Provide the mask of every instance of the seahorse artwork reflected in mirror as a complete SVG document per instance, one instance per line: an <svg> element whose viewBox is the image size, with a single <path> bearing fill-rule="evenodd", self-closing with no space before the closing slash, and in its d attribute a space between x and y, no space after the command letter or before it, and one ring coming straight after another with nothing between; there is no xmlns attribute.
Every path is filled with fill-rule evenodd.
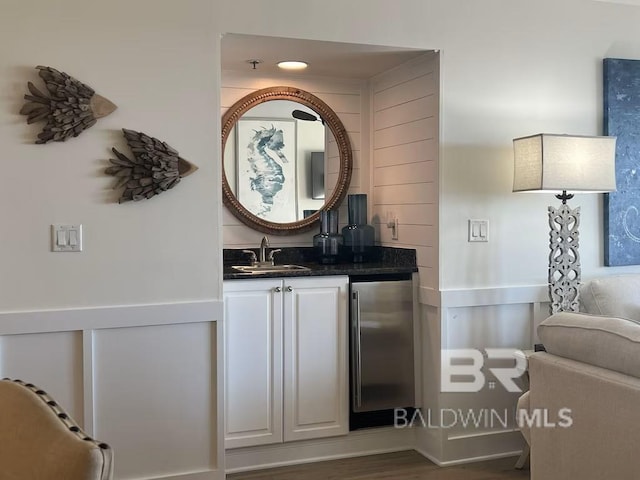
<svg viewBox="0 0 640 480"><path fill-rule="evenodd" d="M237 198L257 216L267 221L284 222L296 220L296 195L297 191L296 184L297 167L296 156L296 122L292 119L283 119L244 117L237 124L236 137L238 141L237 170Z"/></svg>
<svg viewBox="0 0 640 480"><path fill-rule="evenodd" d="M353 158L349 136L338 115L321 99L297 87L276 86L257 90L237 100L224 114L222 120L223 182L223 202L230 212L246 225L261 232L279 235L290 235L309 230L318 224L320 210L333 208L339 205L346 194L351 179ZM322 162L321 169L323 184L321 196L312 195L313 178L311 165L312 153L320 153ZM307 137L316 126L322 131L319 147ZM332 163L329 182L325 184L325 150ZM320 200L320 205L312 210L306 206L309 199ZM325 197L325 187L330 194ZM306 116L301 109L308 109Z"/></svg>
<svg viewBox="0 0 640 480"><path fill-rule="evenodd" d="M51 67L37 66L39 73L45 84L48 94L42 93L31 81L27 84L30 95L23 96L26 101L19 114L28 115L27 124L43 120L47 122L35 143L42 144L52 141L65 141L69 138L76 137L81 133L95 124L97 119L112 113L117 107L114 103L96 93L93 89L67 74Z"/></svg>
<svg viewBox="0 0 640 480"><path fill-rule="evenodd" d="M263 217L271 211L274 203L274 197L282 190L287 179L283 173L283 164L290 163L283 151L284 145L284 137L282 129L276 129L273 125L269 128L263 127L256 131L247 147L247 159L253 175L249 178L251 190L258 192L261 198L261 208L255 213L259 216Z"/></svg>

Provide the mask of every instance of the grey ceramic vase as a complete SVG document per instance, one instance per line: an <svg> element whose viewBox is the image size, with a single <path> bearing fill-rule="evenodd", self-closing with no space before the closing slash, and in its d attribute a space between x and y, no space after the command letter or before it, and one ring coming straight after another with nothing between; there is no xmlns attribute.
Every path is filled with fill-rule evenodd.
<svg viewBox="0 0 640 480"><path fill-rule="evenodd" d="M375 231L373 226L367 224L367 194L350 194L348 197L348 218L349 224L342 229L342 234L344 241L344 253L346 260L356 263L361 263L371 260L375 238Z"/></svg>
<svg viewBox="0 0 640 480"><path fill-rule="evenodd" d="M338 262L343 242L343 237L338 231L338 210L324 210L320 212L321 228L320 232L313 237L313 244L320 263L325 264L332 264Z"/></svg>

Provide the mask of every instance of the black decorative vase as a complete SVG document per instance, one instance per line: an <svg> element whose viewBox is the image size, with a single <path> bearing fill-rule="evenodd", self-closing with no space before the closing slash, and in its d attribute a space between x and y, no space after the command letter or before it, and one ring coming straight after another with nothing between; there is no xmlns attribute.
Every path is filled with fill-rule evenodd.
<svg viewBox="0 0 640 480"><path fill-rule="evenodd" d="M321 228L320 232L313 237L313 244L319 260L323 264L330 264L337 263L341 252L341 247L343 243L343 236L338 231L338 210L324 210L320 212Z"/></svg>
<svg viewBox="0 0 640 480"><path fill-rule="evenodd" d="M342 229L342 234L344 241L344 253L346 259L355 263L366 262L371 258L375 239L375 231L373 226L367 224L367 194L350 194L348 197L348 218L349 224Z"/></svg>

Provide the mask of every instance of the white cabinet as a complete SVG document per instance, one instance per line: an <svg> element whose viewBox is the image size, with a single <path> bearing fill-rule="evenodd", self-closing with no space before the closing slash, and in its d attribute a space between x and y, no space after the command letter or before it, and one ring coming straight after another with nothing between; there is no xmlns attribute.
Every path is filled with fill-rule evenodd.
<svg viewBox="0 0 640 480"><path fill-rule="evenodd" d="M261 279L243 281L237 280L224 282L225 359L225 447L229 448L278 442L282 441L282 318L283 305L281 292L276 292L277 287L282 290L281 280Z"/></svg>
<svg viewBox="0 0 640 480"><path fill-rule="evenodd" d="M284 441L348 434L348 381L347 340L348 334L347 313L348 277L316 277L312 278L293 278L285 280L284 307L283 350L284 354L283 369L284 373L283 382Z"/></svg>
<svg viewBox="0 0 640 480"><path fill-rule="evenodd" d="M234 280L224 281L225 320L225 447L231 448L348 434L347 294L349 278L342 276L325 277Z"/></svg>

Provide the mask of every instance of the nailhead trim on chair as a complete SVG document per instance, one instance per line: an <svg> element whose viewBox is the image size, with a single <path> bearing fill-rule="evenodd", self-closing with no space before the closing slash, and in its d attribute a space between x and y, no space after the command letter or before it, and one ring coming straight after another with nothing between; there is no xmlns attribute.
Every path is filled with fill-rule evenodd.
<svg viewBox="0 0 640 480"><path fill-rule="evenodd" d="M18 379L3 378L2 381L11 381L31 390L34 393L52 410L61 421L71 432L75 433L78 438L85 441L91 442L99 448L106 450L110 449L109 445L105 443L97 441L87 435L56 402L43 390L30 383L26 383Z"/></svg>

